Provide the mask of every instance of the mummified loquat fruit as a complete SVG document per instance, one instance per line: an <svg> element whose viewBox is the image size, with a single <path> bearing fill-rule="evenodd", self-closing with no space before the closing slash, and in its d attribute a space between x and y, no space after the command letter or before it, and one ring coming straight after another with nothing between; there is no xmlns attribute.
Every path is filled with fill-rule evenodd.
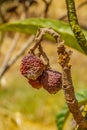
<svg viewBox="0 0 87 130"><path fill-rule="evenodd" d="M41 77L41 81L43 88L47 90L49 93L54 94L58 92L62 87L62 74L59 72L55 71L51 69L48 69L44 70L44 71Z"/></svg>
<svg viewBox="0 0 87 130"><path fill-rule="evenodd" d="M25 56L22 60L20 70L22 75L29 79L36 80L41 74L42 76L43 71L45 68L45 66L42 60L38 57L32 54L29 54Z"/></svg>
<svg viewBox="0 0 87 130"><path fill-rule="evenodd" d="M30 85L34 88L39 89L42 87L41 80L41 78L39 77L35 80L29 79L28 81Z"/></svg>
<svg viewBox="0 0 87 130"><path fill-rule="evenodd" d="M28 79L29 84L31 84L33 88L37 88L38 89L42 87L43 85L43 88L49 92L50 94L54 94L58 92L62 87L62 74L59 72L53 70L49 68L50 69L46 69L46 67L41 59L33 54L29 54L23 58L21 64L20 70L22 75Z"/></svg>

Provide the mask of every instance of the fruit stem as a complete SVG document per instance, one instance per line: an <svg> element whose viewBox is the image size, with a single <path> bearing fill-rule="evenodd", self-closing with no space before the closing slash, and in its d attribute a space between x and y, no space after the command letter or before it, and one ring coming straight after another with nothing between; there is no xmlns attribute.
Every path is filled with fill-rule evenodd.
<svg viewBox="0 0 87 130"><path fill-rule="evenodd" d="M39 29L38 30L35 37L35 42L34 46L30 49L29 53L33 53L33 55L35 51L38 47L39 51L39 56L41 56L42 55L44 59L44 60L46 63L47 67L51 66L49 64L49 59L43 49L41 45L41 43L43 39L43 38L45 35L47 33L54 37L57 43L60 41L60 35L52 29L50 28L41 28Z"/></svg>
<svg viewBox="0 0 87 130"><path fill-rule="evenodd" d="M62 88L64 92L65 97L67 105L68 105L69 109L73 116L76 122L79 126L81 129L82 130L86 130L87 128L87 122L83 116L82 115L81 111L80 111L77 99L76 100L73 84L72 82L71 71L70 56L71 52L69 52L71 51L67 52L65 46L64 47L64 42L61 38L60 35L51 28L42 28L40 29L39 29L36 35L35 39L35 43L31 50L29 51L32 53L34 53L35 49L37 49L37 47L39 47L40 55L42 55L40 54L44 52L43 51L41 47L41 43L45 34L47 33L51 35L54 39L55 37L55 39L58 44L57 50L58 54L58 61L62 68ZM41 56L45 57L43 55ZM45 58L44 59L45 61Z"/></svg>

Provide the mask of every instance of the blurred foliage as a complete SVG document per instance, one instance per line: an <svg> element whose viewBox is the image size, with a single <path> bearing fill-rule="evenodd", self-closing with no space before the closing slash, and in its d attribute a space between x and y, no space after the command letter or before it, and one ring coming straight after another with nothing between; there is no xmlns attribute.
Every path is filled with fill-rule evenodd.
<svg viewBox="0 0 87 130"><path fill-rule="evenodd" d="M73 129L69 126L65 127L66 123L64 121L71 122L66 119L68 116L68 111L67 107L63 108L64 102L63 93L61 92L55 95L51 95L46 92L42 89L38 90L38 91L32 88L26 81L23 77L21 77L19 73L15 73L19 70L19 61L2 79L3 79L6 75L10 81L11 82L6 81L6 87L5 89L3 84L2 84L0 92L0 130L26 130L30 129L35 130L55 130L57 129L55 121L55 117L59 111L59 116L57 116L59 122L58 126L60 130L62 129L64 124L65 129ZM0 0L1 4L0 6L2 6L3 4L2 11L3 9L5 10L1 12L4 17L4 21L10 23L2 24L0 26L0 31L3 31L3 33L6 31L12 31L17 32L16 31L28 34L35 34L38 28L41 27L51 27L60 34L65 41L66 41L66 45L79 51L83 54L84 52L80 47L77 42L68 24L64 22L59 21L50 19L42 19L38 18L36 19L32 19L30 18L22 21L12 22L11 24L10 20L11 18L15 19L13 14L16 10L16 20L21 18L20 17L20 13L21 14L23 10L21 11L16 9L19 9L19 4L15 4L12 0ZM86 73L87 71L86 66L87 68L87 63L86 56L80 54L75 51L74 52L71 59L72 59L73 80L75 85L75 89L79 91L77 97L79 101L86 101L86 91L80 90L82 87L86 90L87 82L87 78ZM45 45L46 53L48 53L52 67L57 68L59 69L57 63L57 57L55 54L56 45L55 48L53 42L51 44L52 38L47 35L46 38L51 40L50 42L46 42L45 40ZM55 0L55 6L53 2L52 9L48 11L51 12L52 16L50 17L54 18L57 13L56 19L57 18L63 14L65 7L61 8L61 3L64 1L58 2ZM34 6L34 11L37 15L33 13L30 14L28 11L28 17L41 17L40 13L42 13L38 8L42 8L42 4L36 8ZM32 4L32 0L16 0L19 2L23 4L21 5L25 5L25 9L27 6L25 1L31 2L31 6ZM2 54L5 55L8 47L9 46L5 45L9 43L6 43L8 39L5 39L5 43L3 44L6 49L4 50ZM87 23L86 17L85 16L85 20L81 19L83 23ZM7 18L9 11L11 15L9 19ZM86 13L86 11L82 11L78 13L81 17L81 12ZM85 30L84 33L87 40L87 33ZM4 3L4 2L11 6L6 7ZM77 0L76 3L81 3L81 1ZM13 40L12 32L10 34ZM57 6L56 12L54 7L55 7ZM38 0L37 2L33 0L35 4L36 2L37 4ZM36 13L40 11L39 15ZM3 59L4 59L2 55L2 58L1 63ZM60 97L62 97L62 100L60 100ZM8 4L8 2L9 1L11 4ZM19 47L20 45L21 47L21 41L20 43ZM10 44L11 46L11 41ZM15 72L12 71L14 70Z"/></svg>

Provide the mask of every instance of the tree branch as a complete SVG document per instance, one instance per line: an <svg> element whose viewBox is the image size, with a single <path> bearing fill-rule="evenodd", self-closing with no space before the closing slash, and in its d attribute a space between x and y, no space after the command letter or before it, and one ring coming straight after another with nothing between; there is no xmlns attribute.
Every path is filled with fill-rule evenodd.
<svg viewBox="0 0 87 130"><path fill-rule="evenodd" d="M72 30L78 42L78 43L85 53L86 55L87 53L87 44L86 39L83 32L80 27L78 21L76 13L74 0L66 0L67 9L69 22Z"/></svg>
<svg viewBox="0 0 87 130"><path fill-rule="evenodd" d="M11 44L12 44L7 53L4 60L0 70L0 76L2 74L8 63L12 53L16 46L19 39L20 35L19 33L16 33L14 38Z"/></svg>
<svg viewBox="0 0 87 130"><path fill-rule="evenodd" d="M11 55L15 48L21 35L20 33L16 33L14 36L13 40L11 44L11 46L6 54L5 58L1 67L0 72L0 79L4 73L5 73L7 69L5 68L10 68L6 66L8 66L8 63L11 57ZM22 13L20 17L21 20L25 19L26 15L25 11L23 12Z"/></svg>
<svg viewBox="0 0 87 130"><path fill-rule="evenodd" d="M43 0L43 1L45 4L44 17L47 17L47 14L50 6L52 2L52 0Z"/></svg>
<svg viewBox="0 0 87 130"><path fill-rule="evenodd" d="M60 35L53 30L54 29L48 28L42 28L38 30L35 38L35 42L34 46L30 50L31 53L34 53L35 49L37 49L40 44L41 46L41 43L45 34L47 33L53 36L58 44L57 53L58 51L58 61L62 68L62 88L64 92L65 97L68 107L74 118L76 122L79 126L81 129L82 130L86 130L87 128L87 122L84 117L83 117L79 107L78 104L78 102L75 96L74 88L73 86L71 74L71 70L70 57L71 52L69 52L71 51L67 52L64 45L64 41L61 39Z"/></svg>
<svg viewBox="0 0 87 130"><path fill-rule="evenodd" d="M78 6L76 10L80 9L82 7L87 4L87 1L85 1L79 5ZM65 14L59 18L57 19L61 20L65 19L67 16L67 14Z"/></svg>
<svg viewBox="0 0 87 130"><path fill-rule="evenodd" d="M1 68L0 73L0 78L2 78L2 77L7 70L16 62L21 55L23 55L26 50L33 41L34 37L35 36L33 36L29 37L29 38L26 42L25 44L24 42L24 45L21 49L15 56L14 58L10 60L7 64L5 64L4 68Z"/></svg>
<svg viewBox="0 0 87 130"><path fill-rule="evenodd" d="M79 126L81 129L82 130L86 130L87 128L87 122L84 117L83 117L79 107L78 104L78 102L75 96L74 88L73 86L71 74L71 67L70 60L70 56L69 52L67 52L64 46L64 41L61 41L58 45L58 51L57 49L58 55L58 61L62 68L62 73L63 71L62 76L62 85L63 85L62 89L63 89L66 101L67 104L69 109L73 116L76 122Z"/></svg>

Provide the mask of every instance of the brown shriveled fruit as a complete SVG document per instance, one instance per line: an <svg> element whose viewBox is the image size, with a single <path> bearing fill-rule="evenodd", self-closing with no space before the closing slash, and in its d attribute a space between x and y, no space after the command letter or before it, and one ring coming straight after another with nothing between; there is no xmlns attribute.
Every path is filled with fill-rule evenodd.
<svg viewBox="0 0 87 130"><path fill-rule="evenodd" d="M26 77L28 80L29 84L31 84L33 88L37 88L38 89L42 87L50 93L53 94L57 93L62 87L62 74L59 72L53 70L49 68L50 69L46 69L46 67L41 59L33 54L29 54L23 58L21 64L20 70L22 75Z"/></svg>
<svg viewBox="0 0 87 130"><path fill-rule="evenodd" d="M43 88L47 90L49 93L54 94L58 92L62 87L62 74L59 72L55 71L51 69L48 69L44 70L44 71L41 77L41 81Z"/></svg>
<svg viewBox="0 0 87 130"><path fill-rule="evenodd" d="M36 80L28 79L29 84L34 88L39 89L42 87L41 80L41 78L39 76Z"/></svg>
<svg viewBox="0 0 87 130"><path fill-rule="evenodd" d="M25 56L22 60L20 70L22 75L29 79L36 80L41 74L42 76L43 71L45 68L45 66L42 60L38 57L33 54L29 54Z"/></svg>

